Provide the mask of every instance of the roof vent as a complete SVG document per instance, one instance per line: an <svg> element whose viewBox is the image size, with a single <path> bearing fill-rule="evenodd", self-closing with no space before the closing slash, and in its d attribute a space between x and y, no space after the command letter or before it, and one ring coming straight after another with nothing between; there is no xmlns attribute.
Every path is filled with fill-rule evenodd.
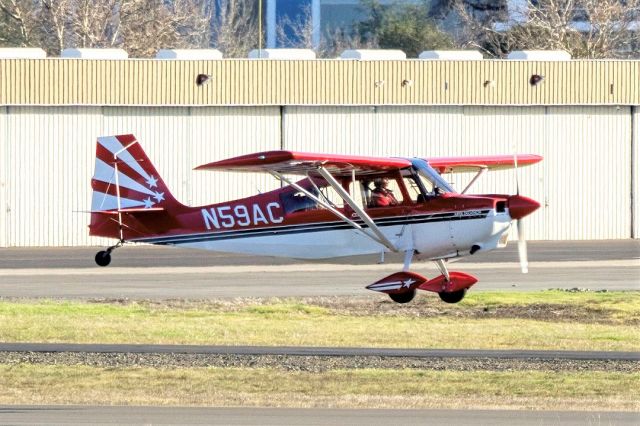
<svg viewBox="0 0 640 426"><path fill-rule="evenodd" d="M175 60L219 60L223 58L223 55L221 51L216 49L160 49L155 56L156 59Z"/></svg>
<svg viewBox="0 0 640 426"><path fill-rule="evenodd" d="M296 60L311 60L316 59L316 55L314 51L310 49L294 49L278 48L272 49L255 49L249 52L248 58L253 59L263 59Z"/></svg>
<svg viewBox="0 0 640 426"><path fill-rule="evenodd" d="M0 48L0 59L42 59L46 58L46 53L43 49L37 48Z"/></svg>
<svg viewBox="0 0 640 426"><path fill-rule="evenodd" d="M568 52L561 50L524 50L522 51L513 51L508 54L507 59L512 60L546 61L567 61L571 60L571 56Z"/></svg>
<svg viewBox="0 0 640 426"><path fill-rule="evenodd" d="M474 60L483 60L483 56L479 51L473 50L434 50L430 51L424 51L419 55L419 59L428 60L467 60L465 61Z"/></svg>
<svg viewBox="0 0 640 426"><path fill-rule="evenodd" d="M355 49L353 50L344 50L340 56L340 59L374 60L406 60L406 55L403 51L399 50L373 49Z"/></svg>
<svg viewBox="0 0 640 426"><path fill-rule="evenodd" d="M66 48L61 53L61 57L71 59L114 59L119 60L124 59L128 59L128 54L125 50L121 49L81 48Z"/></svg>

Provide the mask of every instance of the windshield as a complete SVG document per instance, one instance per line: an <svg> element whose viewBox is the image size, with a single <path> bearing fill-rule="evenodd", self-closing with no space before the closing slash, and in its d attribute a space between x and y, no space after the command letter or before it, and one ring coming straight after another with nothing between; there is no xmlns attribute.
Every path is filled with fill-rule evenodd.
<svg viewBox="0 0 640 426"><path fill-rule="evenodd" d="M417 158L412 158L411 161L414 169L417 171L421 178L426 180L428 183L427 188L433 187L433 193L443 193L448 192L453 193L457 192L444 180L441 175L434 170L425 160Z"/></svg>

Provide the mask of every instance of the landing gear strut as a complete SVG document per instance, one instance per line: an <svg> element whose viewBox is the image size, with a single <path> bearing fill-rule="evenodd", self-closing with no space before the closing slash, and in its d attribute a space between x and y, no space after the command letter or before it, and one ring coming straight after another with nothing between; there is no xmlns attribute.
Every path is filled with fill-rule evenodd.
<svg viewBox="0 0 640 426"><path fill-rule="evenodd" d="M100 251L95 255L95 261L98 266L105 267L109 265L111 261L111 252L117 248L121 247L124 243L124 241L120 241L115 245L108 248L106 250Z"/></svg>
<svg viewBox="0 0 640 426"><path fill-rule="evenodd" d="M438 293L439 297L443 302L452 304L460 302L464 298L466 294L467 289L463 287L463 289L451 292L445 292L443 291ZM435 262L447 282L451 281L451 276L443 260L441 258Z"/></svg>

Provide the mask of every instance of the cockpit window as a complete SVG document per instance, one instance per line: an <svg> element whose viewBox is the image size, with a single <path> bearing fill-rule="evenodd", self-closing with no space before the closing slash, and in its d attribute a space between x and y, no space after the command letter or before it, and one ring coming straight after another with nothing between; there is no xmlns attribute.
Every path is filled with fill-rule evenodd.
<svg viewBox="0 0 640 426"><path fill-rule="evenodd" d="M411 160L413 167L417 172L428 193L428 195L435 196L439 194L450 192L451 193L455 193L455 191L446 180L443 179L440 174L435 171L425 160L415 158Z"/></svg>
<svg viewBox="0 0 640 426"><path fill-rule="evenodd" d="M292 192L287 192L280 195L285 214L289 214L297 212L310 210L318 208L316 201L310 198L302 191L290 191ZM318 197L318 191L314 188L312 188L308 191Z"/></svg>
<svg viewBox="0 0 640 426"><path fill-rule="evenodd" d="M409 194L412 201L419 202L423 201L427 192L420 187L425 185L421 180L416 173L412 173L408 174L403 173L403 178L406 189Z"/></svg>

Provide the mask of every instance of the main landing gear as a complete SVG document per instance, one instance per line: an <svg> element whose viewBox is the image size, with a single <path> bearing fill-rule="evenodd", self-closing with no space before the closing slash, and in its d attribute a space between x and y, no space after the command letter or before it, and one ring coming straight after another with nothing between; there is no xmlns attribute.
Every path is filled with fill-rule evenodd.
<svg viewBox="0 0 640 426"><path fill-rule="evenodd" d="M368 286L367 289L388 294L391 299L397 303L407 303L413 300L418 289L437 293L442 301L446 303L458 303L464 298L468 289L477 282L476 278L472 276L461 272L453 271L449 272L443 260L441 259L435 261L442 274L430 280L422 275L409 271L411 261L414 251L407 251L405 254L405 261L403 271L392 274Z"/></svg>
<svg viewBox="0 0 640 426"><path fill-rule="evenodd" d="M446 303L452 304L460 302L466 295L467 288L463 288L455 291L443 291L437 292L441 300ZM444 260L440 259L435 262L439 269L447 284L451 282L451 276L445 264Z"/></svg>
<svg viewBox="0 0 640 426"><path fill-rule="evenodd" d="M121 247L124 243L124 241L120 241L115 245L108 248L106 250L100 251L95 255L95 261L98 266L105 267L109 265L111 261L111 252L117 248Z"/></svg>

